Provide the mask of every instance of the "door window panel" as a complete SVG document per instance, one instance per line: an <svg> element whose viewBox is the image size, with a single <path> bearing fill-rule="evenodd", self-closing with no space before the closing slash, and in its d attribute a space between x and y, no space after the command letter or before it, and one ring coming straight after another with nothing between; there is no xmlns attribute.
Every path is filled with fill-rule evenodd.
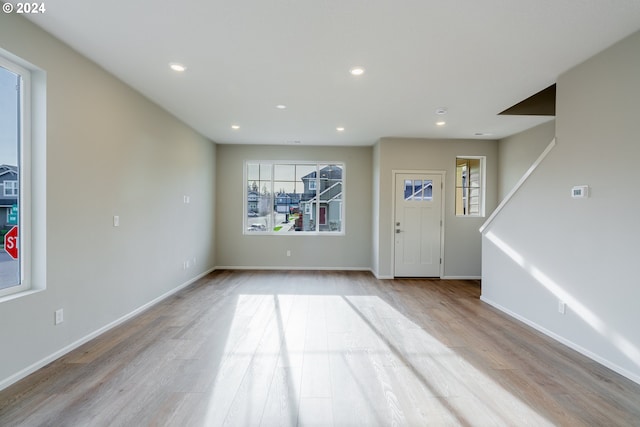
<svg viewBox="0 0 640 427"><path fill-rule="evenodd" d="M405 201L431 201L433 196L432 189L433 184L432 180L405 180L404 189L404 197Z"/></svg>

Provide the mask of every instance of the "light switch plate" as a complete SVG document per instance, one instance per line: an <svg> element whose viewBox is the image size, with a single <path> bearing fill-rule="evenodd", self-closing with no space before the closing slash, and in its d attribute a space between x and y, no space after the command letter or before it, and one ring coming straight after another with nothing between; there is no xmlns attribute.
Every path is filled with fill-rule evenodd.
<svg viewBox="0 0 640 427"><path fill-rule="evenodd" d="M64 309L59 309L55 311L54 316L54 324L57 325L63 322L64 321L63 310Z"/></svg>

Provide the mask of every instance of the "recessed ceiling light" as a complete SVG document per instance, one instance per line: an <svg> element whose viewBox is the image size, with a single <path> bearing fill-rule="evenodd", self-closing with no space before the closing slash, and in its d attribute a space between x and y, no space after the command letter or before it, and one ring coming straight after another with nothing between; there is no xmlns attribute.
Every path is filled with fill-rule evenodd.
<svg viewBox="0 0 640 427"><path fill-rule="evenodd" d="M241 128L240 127L239 125L234 125L236 124L232 125L231 127L233 130L237 130Z"/></svg>
<svg viewBox="0 0 640 427"><path fill-rule="evenodd" d="M170 63L170 65L169 65L171 69L177 72L184 72L187 68L183 64L177 63Z"/></svg>
<svg viewBox="0 0 640 427"><path fill-rule="evenodd" d="M278 109L281 109L282 110L287 108L286 105L280 104L278 105L276 105L277 110Z"/></svg>
<svg viewBox="0 0 640 427"><path fill-rule="evenodd" d="M447 123L444 121L437 121L435 124L438 126L443 126Z"/></svg>
<svg viewBox="0 0 640 427"><path fill-rule="evenodd" d="M477 132L473 135L478 136L489 136L493 134L491 133L481 132Z"/></svg>
<svg viewBox="0 0 640 427"><path fill-rule="evenodd" d="M338 127L335 129L339 132L342 132L346 129L343 127Z"/></svg>
<svg viewBox="0 0 640 427"><path fill-rule="evenodd" d="M441 115L443 115L447 113L447 109L443 107L436 109L436 114Z"/></svg>
<svg viewBox="0 0 640 427"><path fill-rule="evenodd" d="M350 69L350 73L355 76L360 76L364 74L365 70L363 67L358 66Z"/></svg>

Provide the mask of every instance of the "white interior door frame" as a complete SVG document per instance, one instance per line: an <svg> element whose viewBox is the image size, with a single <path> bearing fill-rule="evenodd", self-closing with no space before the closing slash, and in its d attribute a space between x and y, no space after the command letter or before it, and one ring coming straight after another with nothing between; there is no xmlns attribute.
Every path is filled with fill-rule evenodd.
<svg viewBox="0 0 640 427"><path fill-rule="evenodd" d="M392 264L391 273L395 271L395 227L396 191L396 184L397 175L402 174L414 174L437 175L441 176L442 189L441 200L441 218L442 224L440 236L440 257L442 261L440 264L439 273L440 278L444 277L445 263L446 262L444 254L445 249L444 245L445 241L445 222L446 176L446 171L442 170L433 170L429 169L425 170L405 169L399 170L393 169L391 178L392 198L393 202L390 207L391 211L391 220L389 226L389 232L391 236L390 243L391 247L390 258Z"/></svg>

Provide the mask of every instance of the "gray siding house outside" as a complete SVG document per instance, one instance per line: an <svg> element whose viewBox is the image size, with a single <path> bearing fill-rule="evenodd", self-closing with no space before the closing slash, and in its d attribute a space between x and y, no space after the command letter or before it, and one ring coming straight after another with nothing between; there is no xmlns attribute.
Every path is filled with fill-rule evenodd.
<svg viewBox="0 0 640 427"><path fill-rule="evenodd" d="M302 222L303 230L314 230L317 220L319 227L319 231L340 231L342 227L342 168L335 165L328 165L320 170L319 185L315 171L301 178L304 184L304 195L300 203L300 209L303 220ZM316 207L319 202L319 210L316 212Z"/></svg>
<svg viewBox="0 0 640 427"><path fill-rule="evenodd" d="M17 224L9 221L9 215L13 208L17 207L19 194L18 177L18 171L16 166L2 164L0 167L0 230L3 234L15 225Z"/></svg>

